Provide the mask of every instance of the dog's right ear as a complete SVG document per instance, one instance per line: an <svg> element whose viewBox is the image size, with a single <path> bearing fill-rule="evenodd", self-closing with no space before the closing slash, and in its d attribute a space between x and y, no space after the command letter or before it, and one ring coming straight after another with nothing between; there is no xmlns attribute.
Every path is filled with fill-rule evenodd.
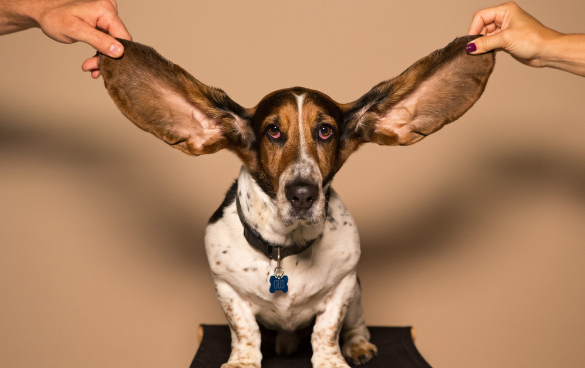
<svg viewBox="0 0 585 368"><path fill-rule="evenodd" d="M447 124L456 120L469 110L482 95L495 64L495 56L493 52L480 55L468 55L465 49L467 43L480 36L475 35L457 38L444 48L438 50L419 60L397 77L379 84L359 99L346 106L347 134L357 134L359 138L366 142L372 142L382 145L410 145L437 131Z"/></svg>
<svg viewBox="0 0 585 368"><path fill-rule="evenodd" d="M120 59L113 59L104 55L99 56L101 74L110 96L124 115L140 128L155 135L170 145L188 154L197 155L213 153L232 144L234 150L251 146L254 141L254 134L249 122L250 112L235 102L222 90L204 85L180 67L165 59L152 48L130 41L120 40L126 52Z"/></svg>

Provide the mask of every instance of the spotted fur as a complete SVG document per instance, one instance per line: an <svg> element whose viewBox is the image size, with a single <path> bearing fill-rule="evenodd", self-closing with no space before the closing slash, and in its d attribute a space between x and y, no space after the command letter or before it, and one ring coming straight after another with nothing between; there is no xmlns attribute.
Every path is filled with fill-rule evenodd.
<svg viewBox="0 0 585 368"><path fill-rule="evenodd" d="M232 100L222 90L206 86L181 68L165 59L149 47L123 40L125 54L119 60L100 55L100 66L108 92L121 111L140 128L153 134L172 146L192 155L208 154L226 148L237 154L243 163L237 182L233 184L221 205L210 219L205 236L205 246L218 297L231 329L232 349L229 360L222 368L261 367L259 323L282 332L277 339L277 353L291 354L299 343L293 332L314 323L311 339L314 367L348 367L347 360L357 364L367 363L378 349L369 342L370 335L362 317L361 292L356 274L360 251L359 237L353 219L338 195L330 186L334 176L350 155L366 142L388 145L408 145L416 142L458 118L470 108L481 95L494 66L494 55L469 56L465 51L465 45L476 36L458 38L447 46L418 61L396 78L381 83L353 103L339 104L321 92L299 87L280 90L267 95L253 108L244 108ZM236 207L236 198L240 204L245 221L268 242L290 246L317 239L306 251L284 258L282 265L288 278L288 293L269 293L269 280L277 264L246 242ZM309 208L295 207L287 196L287 188L300 184L318 188ZM330 188L328 205L324 195ZM341 348L338 343L340 334L344 342Z"/></svg>

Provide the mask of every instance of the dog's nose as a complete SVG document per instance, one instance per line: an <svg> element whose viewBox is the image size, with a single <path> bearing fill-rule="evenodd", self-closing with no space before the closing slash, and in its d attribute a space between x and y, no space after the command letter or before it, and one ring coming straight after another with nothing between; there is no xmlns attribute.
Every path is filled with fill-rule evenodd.
<svg viewBox="0 0 585 368"><path fill-rule="evenodd" d="M317 200L318 194L318 189L316 185L298 184L288 185L285 189L286 198L287 198L295 209L306 209L310 208L315 200Z"/></svg>

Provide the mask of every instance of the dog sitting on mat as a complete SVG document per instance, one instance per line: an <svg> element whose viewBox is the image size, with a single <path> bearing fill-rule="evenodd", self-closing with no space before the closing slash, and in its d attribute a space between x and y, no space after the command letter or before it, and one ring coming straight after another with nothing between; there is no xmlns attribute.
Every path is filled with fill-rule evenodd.
<svg viewBox="0 0 585 368"><path fill-rule="evenodd" d="M211 154L225 148L237 154L243 163L239 176L206 228L205 245L219 300L231 328L232 348L229 360L222 368L261 367L259 323L278 331L276 346L277 354L289 354L295 351L299 341L295 331L315 321L311 337L313 367L349 367L346 359L355 364L367 363L376 353L377 348L369 342L369 332L362 317L361 294L356 269L360 254L359 236L353 219L338 195L331 187L332 180L349 156L364 143L371 142L383 145L411 145L463 115L481 96L495 63L494 53L472 56L465 52L465 45L477 36L467 36L455 40L447 46L419 60L397 77L377 85L355 102L340 104L321 92L299 87L280 90L266 96L254 108L245 108L236 103L222 90L204 85L180 67L165 59L150 47L121 39L126 53L119 60L100 55L100 68L109 94L124 115L139 127L189 155ZM338 346L341 333L343 346Z"/></svg>

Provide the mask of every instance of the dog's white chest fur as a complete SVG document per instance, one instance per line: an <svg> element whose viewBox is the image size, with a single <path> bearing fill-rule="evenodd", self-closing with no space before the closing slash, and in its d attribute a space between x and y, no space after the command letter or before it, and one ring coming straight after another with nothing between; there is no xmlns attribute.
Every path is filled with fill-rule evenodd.
<svg viewBox="0 0 585 368"><path fill-rule="evenodd" d="M206 251L215 283L228 284L243 299L250 304L254 316L267 327L282 330L295 330L311 322L318 313L323 312L326 300L344 277L355 271L360 255L359 236L353 219L335 191L331 190L328 214L322 232L312 246L302 253L284 258L281 264L288 278L288 292L269 293L269 279L274 273L276 261L270 259L249 244L243 236L243 226L238 215L235 200L224 209L223 216L217 222L208 224L205 239ZM240 181L246 180L245 175L240 175Z"/></svg>

